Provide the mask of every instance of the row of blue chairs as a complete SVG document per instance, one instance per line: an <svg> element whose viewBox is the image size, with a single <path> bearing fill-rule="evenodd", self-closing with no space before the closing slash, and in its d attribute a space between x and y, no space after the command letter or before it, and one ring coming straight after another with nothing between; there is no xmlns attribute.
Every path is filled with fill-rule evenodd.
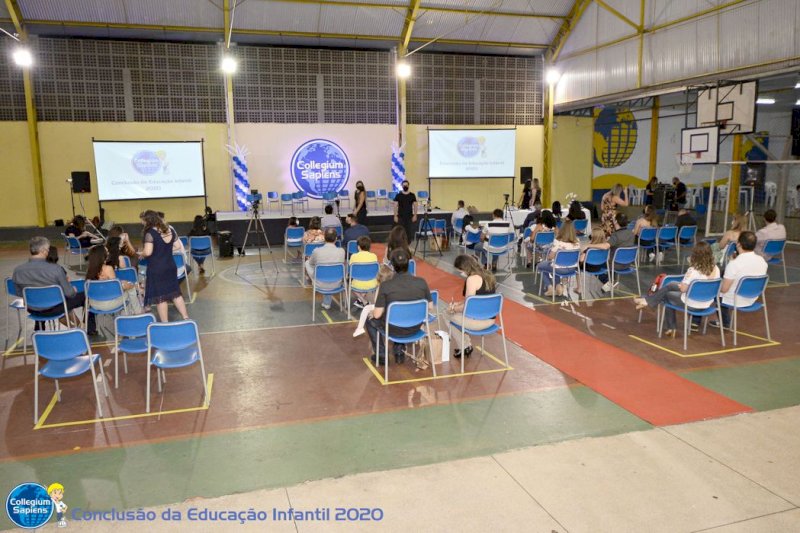
<svg viewBox="0 0 800 533"><path fill-rule="evenodd" d="M304 212L309 206L309 197L307 193L303 191L298 191L291 193L279 193L276 191L270 191L266 193L267 209L271 211L273 205L279 208L282 215L285 207L292 209L297 206ZM371 203L377 209L379 204L395 200L397 192L384 189L366 190L366 204L368 209ZM347 188L336 192L331 191L323 193L322 200L325 205L334 203L335 200L339 200L340 206L349 208L351 207L350 192ZM419 200L424 200L428 198L428 191L419 191L415 194Z"/></svg>

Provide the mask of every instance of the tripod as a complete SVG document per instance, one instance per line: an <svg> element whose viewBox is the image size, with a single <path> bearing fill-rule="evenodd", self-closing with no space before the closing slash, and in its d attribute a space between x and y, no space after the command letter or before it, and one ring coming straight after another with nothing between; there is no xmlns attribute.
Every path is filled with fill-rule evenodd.
<svg viewBox="0 0 800 533"><path fill-rule="evenodd" d="M261 253L262 247L260 236L263 238L275 268L276 274L278 273L278 266L274 259L273 253L262 221L259 216L259 202L253 202L250 216L242 248L242 252L237 259L237 263L234 274L238 274L238 270L248 242L250 235L253 234L257 237L256 241L256 245L258 249L259 259L259 265L263 273L263 265Z"/></svg>
<svg viewBox="0 0 800 533"><path fill-rule="evenodd" d="M513 206L513 200L510 204L509 201L509 195L505 194L504 193L505 200L504 207L503 205L504 218L512 222L513 225L513 220L511 216L511 209Z"/></svg>
<svg viewBox="0 0 800 533"><path fill-rule="evenodd" d="M416 254L420 240L424 238L426 242L425 246L423 247L422 256L425 259L428 247L427 242L430 236L433 238L434 245L437 250L439 255L443 256L441 248L437 239L437 236L434 230L434 226L431 221L428 215L429 210L426 204L423 209L423 216L416 234L417 236L412 256Z"/></svg>

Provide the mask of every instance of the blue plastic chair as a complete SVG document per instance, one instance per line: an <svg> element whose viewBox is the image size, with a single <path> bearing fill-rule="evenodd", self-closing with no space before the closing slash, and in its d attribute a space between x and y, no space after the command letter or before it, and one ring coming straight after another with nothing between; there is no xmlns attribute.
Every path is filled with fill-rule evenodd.
<svg viewBox="0 0 800 533"><path fill-rule="evenodd" d="M352 293L366 294L375 293L377 290L377 286L370 289L359 289L352 286L352 281L367 282L377 280L380 267L379 262L372 262L370 263L357 263L349 265L349 279L347 296L348 308L348 318L352 318L349 304L352 300Z"/></svg>
<svg viewBox="0 0 800 533"><path fill-rule="evenodd" d="M677 246L676 251L679 264L682 264L681 259L681 247L694 247L696 244L697 228L696 224L691 226L683 226L678 230L677 239Z"/></svg>
<svg viewBox="0 0 800 533"><path fill-rule="evenodd" d="M266 193L267 205L267 210L272 212L272 205L275 204L280 207L281 200L280 196L277 191L270 191Z"/></svg>
<svg viewBox="0 0 800 533"><path fill-rule="evenodd" d="M659 228L649 227L647 228L642 228L639 234L638 248L644 253L640 254L637 254L637 257L646 257L649 252L655 253L657 259L657 246L656 241Z"/></svg>
<svg viewBox="0 0 800 533"><path fill-rule="evenodd" d="M337 197L337 193L333 191L327 191L322 193L323 206L326 205L333 205Z"/></svg>
<svg viewBox="0 0 800 533"><path fill-rule="evenodd" d="M338 198L340 203L340 207L344 207L349 208L351 207L350 198L350 193L348 189L343 189L338 192Z"/></svg>
<svg viewBox="0 0 800 533"><path fill-rule="evenodd" d="M622 247L615 250L611 261L611 271L609 281L611 288L611 296L613 299L615 285L618 280L619 275L635 274L637 285L637 295L641 295L641 290L638 266L638 247Z"/></svg>
<svg viewBox="0 0 800 533"><path fill-rule="evenodd" d="M665 226L658 228L656 240L657 251L664 253L677 246L677 240L678 228L675 226ZM656 253L656 266L660 266L661 262L659 258L660 254Z"/></svg>
<svg viewBox="0 0 800 533"><path fill-rule="evenodd" d="M10 314L12 310L15 310L17 314L18 324L18 330L16 340L19 340L19 338L22 333L22 311L26 309L21 295L17 294L15 285L11 277L7 277L5 280L5 285L7 300L6 327L7 337L6 346L10 340L10 331L9 326Z"/></svg>
<svg viewBox="0 0 800 533"><path fill-rule="evenodd" d="M346 257L348 261L351 256L359 251L358 244L357 240L352 240L347 243L346 252Z"/></svg>
<svg viewBox="0 0 800 533"><path fill-rule="evenodd" d="M722 306L733 310L731 324L733 331L733 345L737 346L738 312L757 312L763 308L767 339L771 341L771 339L765 295L765 290L767 286L769 279L768 275L760 276L746 276L739 279L735 288L733 305L727 304L724 301L720 300ZM757 299L751 305L743 305L738 302L739 298L748 299ZM760 297L762 302L756 301Z"/></svg>
<svg viewBox="0 0 800 533"><path fill-rule="evenodd" d="M367 190L366 193L366 203L368 209L371 202L377 210L377 195L376 191L372 190Z"/></svg>
<svg viewBox="0 0 800 533"><path fill-rule="evenodd" d="M57 325L59 319L65 318L68 328L71 327L65 298L61 287L53 285L54 286L36 287L27 287L23 288L23 300L25 307L28 311L28 319L35 321L46 322L50 321ZM63 311L55 315L41 315L34 310L46 310L57 306L63 306ZM27 351L27 321L24 321L23 330L23 352Z"/></svg>
<svg viewBox="0 0 800 533"><path fill-rule="evenodd" d="M555 291L556 278L568 278L577 278L580 270L579 261L580 249L574 250L558 250L556 253L552 263L553 268L553 272L546 274L551 276L554 287L552 293L552 302L555 302L556 289ZM539 292L541 293L544 272L539 281Z"/></svg>
<svg viewBox="0 0 800 533"><path fill-rule="evenodd" d="M318 243L305 243L303 246L303 262L312 255L314 250L321 247L326 243L320 242ZM303 264L300 265L301 270L302 284L304 288L306 285L306 280L307 274L305 268Z"/></svg>
<svg viewBox="0 0 800 533"><path fill-rule="evenodd" d="M501 333L506 367L510 368L508 357L507 348L502 316L503 298L503 294L493 294L489 295L475 295L466 297L462 323L468 319L477 320L487 320L499 317L500 324L498 326L496 323L485 329L479 330L474 330L466 328L452 321L451 326L461 333L461 347L465 346L465 335L476 336L481 336L481 352L484 353L484 340L485 336L500 332ZM464 374L464 361L465 357L461 356L461 373Z"/></svg>
<svg viewBox="0 0 800 533"><path fill-rule="evenodd" d="M495 257L499 258L503 256L507 256L507 267L510 271L512 267L511 253L514 249L514 234L509 233L507 234L490 234L488 240L484 249L487 254L487 264L490 260L492 263Z"/></svg>
<svg viewBox="0 0 800 533"><path fill-rule="evenodd" d="M662 279L661 286L669 285L667 284L671 283L681 283L685 275L667 275ZM659 333L661 331L663 320L663 315L662 310L663 302L658 307L656 316L657 320L656 327L656 333ZM643 310L640 310L639 313L638 322L641 323L642 318Z"/></svg>
<svg viewBox="0 0 800 533"><path fill-rule="evenodd" d="M538 275L536 272L536 267L539 261L539 259L547 254L555 239L555 231L540 231L535 235L533 245L533 271Z"/></svg>
<svg viewBox="0 0 800 533"><path fill-rule="evenodd" d="M188 249L189 245L189 237L187 236L180 236L179 239L180 241L183 245L184 249Z"/></svg>
<svg viewBox="0 0 800 533"><path fill-rule="evenodd" d="M90 280L86 282L86 313L90 312L96 315L112 315L122 312L127 314L127 306L125 300L121 281L117 279L109 280ZM112 302L119 299L120 304L110 309L99 309L95 306L102 302ZM88 328L88 320L85 320L84 326Z"/></svg>
<svg viewBox="0 0 800 533"><path fill-rule="evenodd" d="M82 269L84 256L88 255L89 248L81 247L80 241L74 236L63 235L65 242L65 266L67 262L66 257L78 255L79 259L79 268Z"/></svg>
<svg viewBox="0 0 800 533"><path fill-rule="evenodd" d="M104 417L97 387L97 374L93 365L97 362L106 398L108 395L108 390L103 370L102 358L97 354L93 354L86 334L83 330L74 329L64 331L36 332L33 336L33 344L35 356L34 381L34 425L39 423L38 403L39 395L39 377L53 379L55 383L57 401L61 402L62 396L58 380L80 376L87 371L91 372L94 390L99 417ZM39 358L48 360L40 369Z"/></svg>
<svg viewBox="0 0 800 533"><path fill-rule="evenodd" d="M173 257L177 267L177 277L179 283L184 280L186 281L186 284L188 296L187 304L191 303L192 297L191 287L189 281L186 265L185 258L182 253L174 253Z"/></svg>
<svg viewBox="0 0 800 533"><path fill-rule="evenodd" d="M733 255L737 250L737 241L730 241L726 246L722 260L723 269L731 259Z"/></svg>
<svg viewBox="0 0 800 533"><path fill-rule="evenodd" d="M788 281L787 272L784 254L786 242L786 240L766 240L764 246L762 253L769 265L781 265L783 268L784 280L784 284L788 286Z"/></svg>
<svg viewBox="0 0 800 533"><path fill-rule="evenodd" d="M410 259L409 262L408 269L408 273L413 276L416 276L416 262L414 259Z"/></svg>
<svg viewBox="0 0 800 533"><path fill-rule="evenodd" d="M437 326L441 331L441 327L438 308L439 296L439 290L431 290L431 301L434 308L435 312L428 311L428 324L434 321L437 321Z"/></svg>
<svg viewBox="0 0 800 533"><path fill-rule="evenodd" d="M303 212L310 208L310 202L308 194L304 191L300 191L298 194L299 196L301 207Z"/></svg>
<svg viewBox="0 0 800 533"><path fill-rule="evenodd" d="M151 366L155 366L157 370L158 390L162 392L162 374L167 369L186 367L199 362L204 392L204 407L208 407L209 403L207 380L197 324L192 319L178 322L164 323L152 323L147 326L147 373L146 396L146 413L150 412L150 381Z"/></svg>
<svg viewBox="0 0 800 533"><path fill-rule="evenodd" d="M76 279L70 281L70 285L75 289L77 293L85 293L85 286L86 280L84 279Z"/></svg>
<svg viewBox="0 0 800 533"><path fill-rule="evenodd" d="M341 263L337 264L319 264L315 265L312 292L312 322L315 322L316 298L316 294L329 295L333 295L343 293L346 298L347 292L345 276L345 266ZM328 289L318 288L317 283L323 283L328 284L339 283L337 287ZM343 311L344 301L345 298L340 298L340 310Z"/></svg>
<svg viewBox="0 0 800 533"><path fill-rule="evenodd" d="M583 291L584 297L587 293L586 288L586 283L587 275L598 277L608 273L609 271L609 263L610 249L603 249L591 248L586 250L583 266ZM590 271L586 268L590 266L595 267L600 267L599 270L594 270Z"/></svg>
<svg viewBox="0 0 800 533"><path fill-rule="evenodd" d="M574 227L578 235L582 235L586 234L588 227L588 219L579 219L574 221Z"/></svg>
<svg viewBox="0 0 800 533"><path fill-rule="evenodd" d="M288 262L288 251L293 248L302 249L303 245L302 239L305 232L304 228L297 226L299 227L287 227L285 232L284 241L284 262Z"/></svg>
<svg viewBox="0 0 800 533"><path fill-rule="evenodd" d="M341 240L343 236L343 229L341 225L336 225L332 226L324 226L322 229L324 233L327 229L335 229L337 234L337 240Z"/></svg>
<svg viewBox="0 0 800 533"><path fill-rule="evenodd" d="M461 239L463 232L463 218L456 218L452 227L452 237L455 241L456 238Z"/></svg>
<svg viewBox="0 0 800 533"><path fill-rule="evenodd" d="M197 260L201 258L211 258L212 270L212 276L215 272L215 260L214 258L212 240L210 236L193 236L189 238L189 244L188 249L190 254L193 259ZM199 275L199 267L198 269L198 277Z"/></svg>
<svg viewBox="0 0 800 533"><path fill-rule="evenodd" d="M376 196L376 199L378 203L383 203L384 208L385 208L388 200L388 191L385 189L378 189Z"/></svg>
<svg viewBox="0 0 800 533"><path fill-rule="evenodd" d="M481 232L477 232L465 231L460 245L463 249L465 254L469 246L473 246L481 242Z"/></svg>
<svg viewBox="0 0 800 533"><path fill-rule="evenodd" d="M293 194L289 193L282 193L280 196L280 211L282 215L284 211L284 207L288 207L293 211L294 201Z"/></svg>
<svg viewBox="0 0 800 533"><path fill-rule="evenodd" d="M146 257L141 257L138 262L138 268L139 274L142 278L146 277L146 273L148 264L148 261Z"/></svg>
<svg viewBox="0 0 800 533"><path fill-rule="evenodd" d="M155 316L149 313L131 316L119 316L115 318L114 362L115 370L115 388L119 388L118 361L120 352L123 353L124 373L128 374L127 357L128 354L145 354L148 352L147 335L147 329L150 324L156 322Z"/></svg>
<svg viewBox="0 0 800 533"><path fill-rule="evenodd" d="M138 286L138 274L135 268L121 268L116 271L116 276L120 281L127 282L132 284Z"/></svg>
<svg viewBox="0 0 800 533"><path fill-rule="evenodd" d="M428 191L422 190L421 190L416 193L417 200L426 200L429 196L429 195Z"/></svg>
<svg viewBox="0 0 800 533"><path fill-rule="evenodd" d="M121 260L122 259L124 267L122 268L130 268L132 265L131 261L129 257L125 255L120 255Z"/></svg>
<svg viewBox="0 0 800 533"><path fill-rule="evenodd" d="M666 301L662 307L662 316L668 308L684 314L684 337L683 350L687 350L687 342L690 331L690 317L696 316L707 317L716 314L720 325L722 325L722 318L719 303L719 291L722 281L721 279L712 279L710 280L695 280L690 283L686 293L686 302L682 305L675 305ZM724 330L720 327L721 345L725 348ZM694 307L689 307L689 302L699 304ZM663 315L660 322L663 331ZM659 331L659 338L663 332Z"/></svg>
<svg viewBox="0 0 800 533"><path fill-rule="evenodd" d="M428 301L422 299L411 301L390 303L386 310L385 330L377 334L377 343L381 342L381 336L383 336L385 361L384 384L388 384L388 367L389 341L404 344L412 344L412 355L416 358L416 343L426 337L430 340L430 331L428 321ZM419 327L419 331L407 336L392 336L389 332L390 326L405 328ZM379 352L379 347L376 343L375 349L376 359L380 364ZM434 377L436 377L436 370L435 365L431 359L431 365Z"/></svg>
<svg viewBox="0 0 800 533"><path fill-rule="evenodd" d="M388 193L388 197L389 201L395 201L396 197L398 193L395 191L391 191Z"/></svg>

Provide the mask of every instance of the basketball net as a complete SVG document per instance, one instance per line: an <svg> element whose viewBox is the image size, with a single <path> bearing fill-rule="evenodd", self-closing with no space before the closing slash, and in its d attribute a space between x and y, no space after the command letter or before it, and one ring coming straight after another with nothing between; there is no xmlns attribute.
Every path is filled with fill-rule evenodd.
<svg viewBox="0 0 800 533"><path fill-rule="evenodd" d="M693 166L694 162L701 157L701 152L688 152L686 153L676 153L676 159L679 170L679 175L687 175L691 173Z"/></svg>

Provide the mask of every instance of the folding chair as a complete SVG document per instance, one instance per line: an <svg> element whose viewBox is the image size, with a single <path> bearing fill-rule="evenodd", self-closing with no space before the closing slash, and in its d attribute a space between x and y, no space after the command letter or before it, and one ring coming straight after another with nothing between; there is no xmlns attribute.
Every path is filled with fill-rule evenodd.
<svg viewBox="0 0 800 533"><path fill-rule="evenodd" d="M7 345L10 340L10 332L9 328L10 314L12 310L16 311L18 322L18 330L16 339L19 340L19 338L22 333L22 312L25 308L24 302L21 296L16 291L16 287L11 277L7 277L5 280L5 285L7 300L6 327L7 337Z"/></svg>
<svg viewBox="0 0 800 533"><path fill-rule="evenodd" d="M158 391L162 392L162 375L167 369L187 367L199 361L204 392L204 408L209 405L207 381L199 335L196 323L190 320L167 323L152 323L147 326L147 372L146 395L146 412L150 413L150 382L151 366L155 366L157 370Z"/></svg>
<svg viewBox="0 0 800 533"><path fill-rule="evenodd" d="M614 298L614 289L619 275L632 274L636 274L637 290L637 295L641 295L641 290L638 266L638 247L622 247L615 250L611 262L611 271L609 281L611 288L611 297Z"/></svg>
<svg viewBox="0 0 800 533"><path fill-rule="evenodd" d="M786 240L766 240L762 253L769 265L781 265L783 269L784 279L784 284L788 285L787 269L786 266L784 252L785 250Z"/></svg>
<svg viewBox="0 0 800 533"><path fill-rule="evenodd" d="M664 226L657 229L656 244L656 266L660 266L661 262L660 258L663 253L664 257L668 251L677 246L677 236L678 230L676 226ZM681 265L679 261L677 265Z"/></svg>
<svg viewBox="0 0 800 533"><path fill-rule="evenodd" d="M364 282L376 281L380 267L379 263L374 262L368 263L357 263L349 265L349 279L347 291L347 295L348 319L352 319L350 304L353 292L364 295L377 292L377 285L370 289L359 289L352 286L353 281Z"/></svg>
<svg viewBox="0 0 800 533"><path fill-rule="evenodd" d="M316 294L331 295L343 293L343 297L340 297L340 310L343 311L344 300L347 298L347 291L345 277L345 266L341 263L336 264L321 264L315 265L314 276L312 290L312 322L315 322L316 298ZM330 284L337 283L340 284L336 288L325 289L318 287L318 283ZM349 300L348 302L348 315L349 313Z"/></svg>
<svg viewBox="0 0 800 533"><path fill-rule="evenodd" d="M601 249L594 248L590 249L587 249L583 265L583 295L584 299L586 294L586 283L587 275L598 277L608 273L609 271L609 261L610 249ZM599 267L599 270L588 270L588 266Z"/></svg>
<svg viewBox="0 0 800 533"><path fill-rule="evenodd" d="M77 255L79 258L79 269L82 269L84 256L88 254L89 248L81 247L80 241L74 236L63 235L65 242L65 265L67 265L66 257Z"/></svg>
<svg viewBox="0 0 800 533"><path fill-rule="evenodd" d="M187 289L188 299L186 303L191 303L192 297L191 287L189 281L186 265L185 258L182 253L175 253L173 255L177 268L177 276L179 284L185 278Z"/></svg>
<svg viewBox="0 0 800 533"><path fill-rule="evenodd" d="M268 212L272 211L272 206L274 203L278 207L280 207L281 199L279 194L275 191L270 191L266 193L267 204L267 208Z"/></svg>
<svg viewBox="0 0 800 533"><path fill-rule="evenodd" d="M484 337L499 332L501 333L506 367L509 368L507 348L502 315L503 295L498 293L489 295L475 295L467 297L465 303L462 324L466 319L481 320L486 320L499 318L500 322L499 327L496 323L485 329L479 330L474 330L466 328L452 321L451 326L461 333L461 347L465 346L465 335L476 336L481 336L481 352L484 353ZM461 356L461 373L464 374L464 361L465 357Z"/></svg>
<svg viewBox="0 0 800 533"><path fill-rule="evenodd" d="M719 304L719 291L722 279L702 280L698 279L691 282L685 294L686 298L683 305L677 305L667 302L662 306L660 323L659 338L662 333L664 320L663 316L667 309L672 309L678 312L683 311L684 315L684 326L683 349L687 351L687 342L690 331L690 317L697 316L706 318L706 322L704 326L704 334L707 325L707 317L716 314L720 325L722 325L721 308ZM725 348L724 329L720 327L721 345Z"/></svg>
<svg viewBox="0 0 800 533"><path fill-rule="evenodd" d="M284 262L288 262L288 252L290 248L303 249L303 244L302 239L305 232L304 228L300 227L287 227L285 232L284 241Z"/></svg>
<svg viewBox="0 0 800 533"><path fill-rule="evenodd" d="M764 275L760 276L746 276L739 279L735 288L733 305L727 304L721 300L721 305L726 308L732 309L732 317L731 324L733 331L733 345L737 346L738 316L738 312L757 312L763 308L767 339L771 341L765 294L765 290L769 280L769 275ZM754 300L751 304L745 306L744 301L749 301ZM761 302L758 302L758 298L761 298ZM739 299L744 300L740 303Z"/></svg>
<svg viewBox="0 0 800 533"><path fill-rule="evenodd" d="M579 263L580 250L558 250L552 263L553 270L552 273L542 273L539 282L539 294L541 292L544 274L552 276L553 287L552 296L552 301L554 304L556 292L555 288L556 284L556 278L560 278L559 285L564 278L576 278L576 282L580 270Z"/></svg>
<svg viewBox="0 0 800 533"><path fill-rule="evenodd" d="M34 381L34 425L39 423L38 403L39 395L39 376L54 380L58 403L62 398L58 380L80 376L87 371L91 372L94 390L99 417L104 417L97 387L97 374L93 365L97 362L106 398L109 392L103 372L102 358L97 354L93 354L86 334L83 330L74 329L63 331L41 332L35 332L32 340L35 354ZM39 358L48 361L40 368Z"/></svg>
<svg viewBox="0 0 800 533"><path fill-rule="evenodd" d="M115 383L115 388L118 388L119 384L118 365L119 353L123 352L124 373L128 374L127 357L128 354L145 354L148 352L147 335L147 329L150 324L156 322L156 318L152 313L129 316L117 316L114 322L115 326L114 349Z"/></svg>
<svg viewBox="0 0 800 533"><path fill-rule="evenodd" d="M212 244L212 240L210 236L194 236L189 238L189 244L188 249L191 256L196 261L201 258L211 258L212 270L212 276L215 272L215 262ZM198 269L198 277L199 275L199 267Z"/></svg>
<svg viewBox="0 0 800 533"><path fill-rule="evenodd" d="M86 282L86 302L85 312L97 315L113 315L121 312L127 315L127 306L125 300L121 282L118 278L109 280L90 280ZM112 307L110 304L117 300L122 303ZM84 326L88 329L88 320L84 320Z"/></svg>
<svg viewBox="0 0 800 533"><path fill-rule="evenodd" d="M303 246L303 260L300 266L301 270L302 286L306 288L306 279L307 275L304 264L306 259L312 255L314 250L323 246L324 246L324 242L320 242L318 243L305 243Z"/></svg>
<svg viewBox="0 0 800 533"><path fill-rule="evenodd" d="M677 243L676 251L678 260L678 264L682 264L681 259L681 247L694 247L696 243L697 228L696 224L691 226L683 226L678 231L676 243Z"/></svg>
<svg viewBox="0 0 800 533"><path fill-rule="evenodd" d="M24 305L28 312L27 318L35 322L52 322L57 325L59 319L64 318L67 323L67 328L71 327L69 319L69 315L65 298L61 287L53 285L54 286L36 287L27 287L23 288L23 299ZM58 306L63 306L63 312L60 312L55 315L43 315L34 310L45 310L57 307ZM23 352L27 352L27 321L23 321Z"/></svg>
<svg viewBox="0 0 800 533"><path fill-rule="evenodd" d="M412 345L412 354L416 359L416 343L424 338L431 339L428 321L428 300L421 299L413 301L390 303L386 311L385 330L378 333L377 342L378 344L382 335L384 342L384 353L385 361L384 384L388 384L388 367L389 341L396 343ZM419 327L419 331L407 336L392 336L389 332L390 326L405 328ZM375 345L376 362L380 363L379 350L379 344ZM436 377L436 369L433 360L430 361L434 377Z"/></svg>

